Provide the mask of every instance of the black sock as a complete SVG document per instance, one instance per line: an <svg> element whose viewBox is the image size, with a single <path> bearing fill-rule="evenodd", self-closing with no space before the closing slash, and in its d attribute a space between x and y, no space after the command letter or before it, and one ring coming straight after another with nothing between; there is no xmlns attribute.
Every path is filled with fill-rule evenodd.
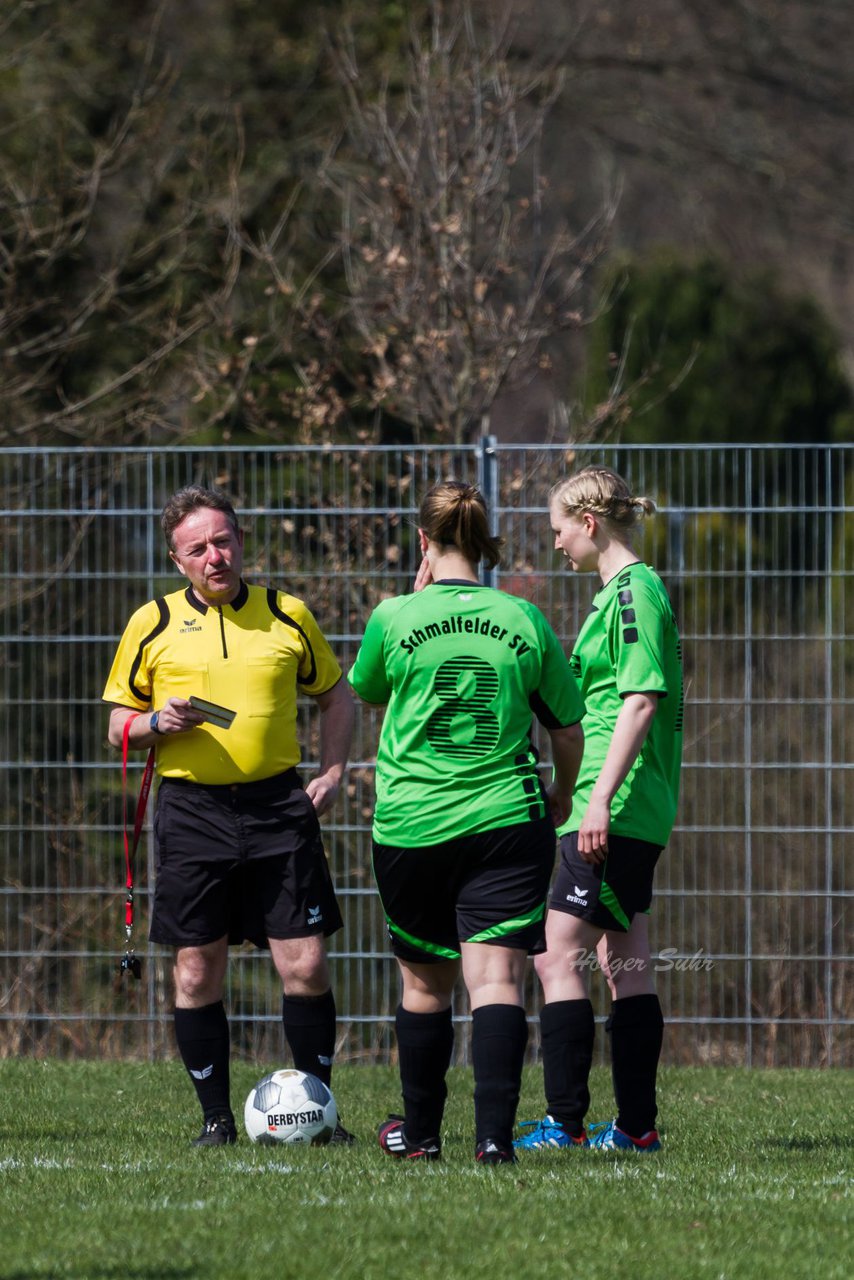
<svg viewBox="0 0 854 1280"><path fill-rule="evenodd" d="M225 1114L231 1116L229 1072L230 1040L228 1022L222 1000L200 1008L174 1008L174 1024L177 1044L181 1057L194 1085L206 1119Z"/></svg>
<svg viewBox="0 0 854 1280"><path fill-rule="evenodd" d="M406 1138L413 1143L420 1143L439 1136L447 1093L445 1079L453 1051L454 1035L451 1009L431 1014L411 1012L399 1006L396 1012L395 1026L405 1118L404 1126Z"/></svg>
<svg viewBox="0 0 854 1280"><path fill-rule="evenodd" d="M319 996L282 996L282 1016L285 1034L296 1069L315 1076L330 1086L336 1035L336 1006L332 989Z"/></svg>
<svg viewBox="0 0 854 1280"><path fill-rule="evenodd" d="M472 1053L475 1087L475 1114L476 1144L488 1138L507 1148L511 1147L521 1084L521 1076L528 1036L528 1028L524 1009L513 1005L493 1004L474 1010L472 1021Z"/></svg>
<svg viewBox="0 0 854 1280"><path fill-rule="evenodd" d="M610 1016L605 1024L611 1039L612 1078L617 1108L617 1127L636 1139L655 1128L657 1110L656 1099L656 1076L663 1040L663 1018L657 994L650 994L619 999L613 1002Z"/></svg>
<svg viewBox="0 0 854 1280"><path fill-rule="evenodd" d="M548 1112L573 1136L581 1136L590 1100L588 1084L594 1048L595 1022L591 1001L587 998L548 1003L542 1008L540 1017L545 1090Z"/></svg>

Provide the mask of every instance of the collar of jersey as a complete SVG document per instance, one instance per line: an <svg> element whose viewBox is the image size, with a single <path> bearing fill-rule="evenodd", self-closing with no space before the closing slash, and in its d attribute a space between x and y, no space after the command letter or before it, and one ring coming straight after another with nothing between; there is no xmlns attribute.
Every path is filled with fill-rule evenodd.
<svg viewBox="0 0 854 1280"><path fill-rule="evenodd" d="M185 591L185 596L191 606L199 612L204 615L211 606L198 597L193 591L192 586L188 586ZM247 603L249 592L247 584L241 580L237 596L228 604L234 611L238 611Z"/></svg>
<svg viewBox="0 0 854 1280"><path fill-rule="evenodd" d="M441 579L434 582L433 585L442 586L465 586L470 588L474 587L481 588L485 584L467 579Z"/></svg>
<svg viewBox="0 0 854 1280"><path fill-rule="evenodd" d="M644 564L644 560L639 559L630 562L614 573L607 581L603 583L600 590L604 590L618 579L622 575L628 571L640 565Z"/></svg>

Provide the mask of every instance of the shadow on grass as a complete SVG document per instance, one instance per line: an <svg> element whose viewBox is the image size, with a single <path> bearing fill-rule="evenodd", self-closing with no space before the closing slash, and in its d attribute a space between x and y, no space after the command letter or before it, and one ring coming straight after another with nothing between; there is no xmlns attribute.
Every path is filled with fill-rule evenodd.
<svg viewBox="0 0 854 1280"><path fill-rule="evenodd" d="M61 1280L69 1280L69 1277L79 1276L80 1280L186 1280L199 1274L193 1267L165 1267L161 1264L154 1264L150 1267L142 1268L137 1267L129 1268L123 1264L117 1264L93 1268L87 1265L81 1272L62 1272ZM60 1280L58 1272L28 1271L3 1272L3 1280Z"/></svg>
<svg viewBox="0 0 854 1280"><path fill-rule="evenodd" d="M40 1154L46 1149L60 1148L68 1149L75 1135L70 1135L68 1129L40 1127L22 1125L16 1129L0 1129L0 1143L6 1142L19 1144L26 1143L41 1144L43 1149ZM107 1128L87 1127L84 1136L87 1143L95 1143L102 1139L106 1140L114 1131ZM0 1280L6 1280L1 1273Z"/></svg>
<svg viewBox="0 0 854 1280"><path fill-rule="evenodd" d="M768 1138L762 1141L761 1147L765 1149L771 1148L780 1151L806 1152L837 1151L854 1150L854 1135L833 1134L825 1136L814 1137Z"/></svg>

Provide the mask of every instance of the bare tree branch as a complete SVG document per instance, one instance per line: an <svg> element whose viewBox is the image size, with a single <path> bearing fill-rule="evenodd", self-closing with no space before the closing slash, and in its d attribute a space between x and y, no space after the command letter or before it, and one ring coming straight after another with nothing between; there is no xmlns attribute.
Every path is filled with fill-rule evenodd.
<svg viewBox="0 0 854 1280"><path fill-rule="evenodd" d="M408 424L414 438L441 436L459 442L478 429L502 392L524 384L541 368L547 346L559 333L581 326L589 301L591 272L605 249L615 204L606 200L597 216L575 230L564 217L546 231L542 214L547 187L539 144L546 121L563 88L563 72L552 63L517 73L510 63L513 31L508 13L482 31L467 0L431 5L428 31L411 27L404 85L395 95L384 82L373 88L360 65L354 34L346 27L330 40L330 53L346 102L347 134L325 154L317 179L340 213L335 247L299 285L293 278L293 263L278 249L283 221L254 247L255 258L265 262L279 294L287 293L291 314L283 323L316 357L301 366L299 413L327 420L331 397L340 411L342 386L352 415L381 412Z"/></svg>

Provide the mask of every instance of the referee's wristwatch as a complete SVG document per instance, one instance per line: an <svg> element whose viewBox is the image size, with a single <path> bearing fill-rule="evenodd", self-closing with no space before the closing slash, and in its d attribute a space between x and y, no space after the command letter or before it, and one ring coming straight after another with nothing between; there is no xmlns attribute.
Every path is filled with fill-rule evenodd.
<svg viewBox="0 0 854 1280"><path fill-rule="evenodd" d="M160 736L164 736L165 731L159 728L159 711L154 711L151 715L149 725L151 731Z"/></svg>

